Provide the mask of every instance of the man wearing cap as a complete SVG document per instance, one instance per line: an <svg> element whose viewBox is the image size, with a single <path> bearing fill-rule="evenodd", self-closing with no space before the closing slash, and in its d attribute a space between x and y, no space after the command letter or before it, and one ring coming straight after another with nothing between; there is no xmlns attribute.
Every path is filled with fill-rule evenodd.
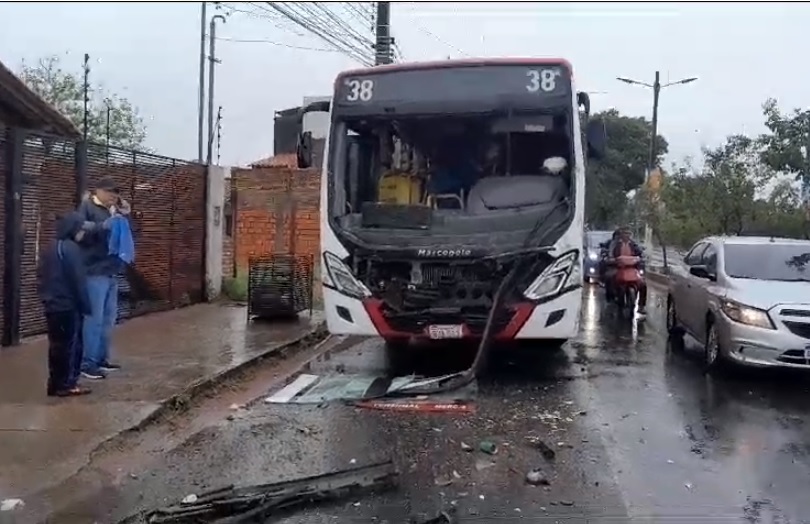
<svg viewBox="0 0 810 524"><path fill-rule="evenodd" d="M128 215L130 210L129 204L119 196L119 190L114 180L110 177L103 177L97 184L93 193L80 204L78 211L83 219L85 235L81 244L88 277L87 283L92 313L84 318L82 331L83 349L82 376L91 379L101 379L106 377L106 372L119 369L119 366L109 361L109 349L112 330L116 323L118 303L118 288L117 277L123 268L123 262L115 255L109 254L109 239L112 217L117 214Z"/></svg>

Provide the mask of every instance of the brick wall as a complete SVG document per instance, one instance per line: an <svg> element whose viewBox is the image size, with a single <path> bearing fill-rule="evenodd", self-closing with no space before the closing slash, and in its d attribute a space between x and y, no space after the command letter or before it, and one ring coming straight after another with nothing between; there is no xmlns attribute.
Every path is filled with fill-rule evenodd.
<svg viewBox="0 0 810 524"><path fill-rule="evenodd" d="M304 170L286 167L262 167L249 169L236 169L232 171L234 224L233 251L237 272L247 272L249 257L277 253L311 254L317 260L320 246L319 231L319 208L320 174L318 170L312 169Z"/></svg>

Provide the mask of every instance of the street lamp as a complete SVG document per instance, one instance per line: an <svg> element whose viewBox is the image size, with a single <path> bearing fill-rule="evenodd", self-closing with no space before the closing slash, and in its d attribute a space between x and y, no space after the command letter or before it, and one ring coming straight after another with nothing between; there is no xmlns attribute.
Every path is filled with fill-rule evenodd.
<svg viewBox="0 0 810 524"><path fill-rule="evenodd" d="M657 134L659 97L661 89L672 86L686 84L696 81L698 77L691 77L668 83L662 85L660 82L660 72L656 70L654 83L652 84L623 77L617 77L617 80L632 85L637 85L653 89L652 135L651 135L649 152L647 170L645 177L645 186L648 182L649 176L655 168L657 156ZM652 232L647 221L645 221L645 226L644 239L645 245L649 248L652 243Z"/></svg>

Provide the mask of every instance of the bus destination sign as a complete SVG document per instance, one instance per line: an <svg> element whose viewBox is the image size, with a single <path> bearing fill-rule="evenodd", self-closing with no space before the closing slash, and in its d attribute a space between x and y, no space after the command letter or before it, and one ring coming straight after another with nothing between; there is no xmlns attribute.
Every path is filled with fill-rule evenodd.
<svg viewBox="0 0 810 524"><path fill-rule="evenodd" d="M340 79L336 87L335 106L349 110L364 107L368 108L395 107L400 104L440 104L445 102L472 103L487 101L498 102L506 104L515 103L522 105L535 103L567 101L571 95L570 71L564 65L544 64L540 65L498 65L437 67L428 69L405 69L347 76Z"/></svg>

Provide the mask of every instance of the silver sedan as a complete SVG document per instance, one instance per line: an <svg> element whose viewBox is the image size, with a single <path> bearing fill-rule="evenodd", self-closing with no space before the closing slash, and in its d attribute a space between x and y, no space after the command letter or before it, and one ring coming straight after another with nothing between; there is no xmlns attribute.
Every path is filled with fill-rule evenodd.
<svg viewBox="0 0 810 524"><path fill-rule="evenodd" d="M680 264L672 267L667 300L667 328L675 348L682 347L683 335L690 335L704 345L705 366L711 372L730 362L752 366L810 368L810 241L761 237L709 237L695 244Z"/></svg>

